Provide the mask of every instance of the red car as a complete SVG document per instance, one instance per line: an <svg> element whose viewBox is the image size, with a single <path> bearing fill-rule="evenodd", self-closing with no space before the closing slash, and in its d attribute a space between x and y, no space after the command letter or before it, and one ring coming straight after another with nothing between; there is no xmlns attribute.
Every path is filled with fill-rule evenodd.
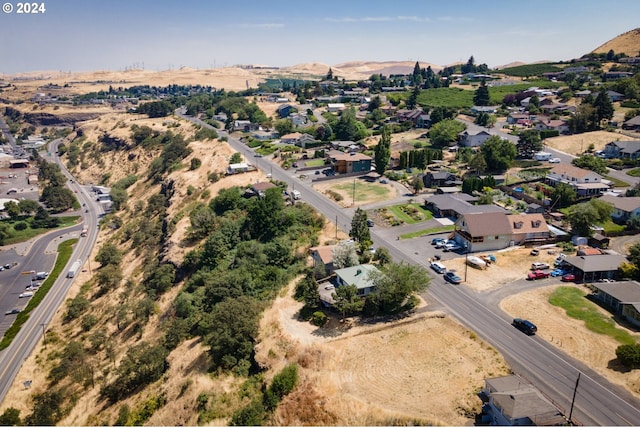
<svg viewBox="0 0 640 427"><path fill-rule="evenodd" d="M561 281L566 282L573 282L577 279L576 278L574 274L566 274L561 277Z"/></svg>
<svg viewBox="0 0 640 427"><path fill-rule="evenodd" d="M551 273L540 270L536 270L529 273L528 272L527 279L530 280L535 280L549 277Z"/></svg>

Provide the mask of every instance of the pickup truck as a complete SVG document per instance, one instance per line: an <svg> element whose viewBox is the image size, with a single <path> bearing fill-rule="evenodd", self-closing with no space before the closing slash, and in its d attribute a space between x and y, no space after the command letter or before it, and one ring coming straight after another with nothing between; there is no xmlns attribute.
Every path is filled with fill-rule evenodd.
<svg viewBox="0 0 640 427"><path fill-rule="evenodd" d="M536 270L531 272L527 274L527 280L535 280L549 277L551 273L540 270Z"/></svg>

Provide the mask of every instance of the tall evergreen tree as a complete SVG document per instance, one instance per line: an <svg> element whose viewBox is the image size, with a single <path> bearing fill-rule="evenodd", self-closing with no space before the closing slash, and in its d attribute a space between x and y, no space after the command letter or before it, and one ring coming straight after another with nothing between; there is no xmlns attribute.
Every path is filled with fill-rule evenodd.
<svg viewBox="0 0 640 427"><path fill-rule="evenodd" d="M357 208L352 219L351 225L351 229L349 235L352 239L358 243L361 248L364 246L365 248L371 243L371 238L369 228L367 222L368 219L366 211L360 208Z"/></svg>
<svg viewBox="0 0 640 427"><path fill-rule="evenodd" d="M418 62L416 62L414 68L412 78L412 82L414 86L419 86L421 85L423 80L421 70Z"/></svg>
<svg viewBox="0 0 640 427"><path fill-rule="evenodd" d="M599 124L603 120L610 120L613 116L614 108L610 99L606 92L604 91L600 91L593 104L596 110L597 115Z"/></svg>
<svg viewBox="0 0 640 427"><path fill-rule="evenodd" d="M382 130L381 137L379 142L376 146L374 150L374 156L376 172L382 176L386 170L390 162L391 150L390 151L391 139L391 133L388 127L384 126Z"/></svg>
<svg viewBox="0 0 640 427"><path fill-rule="evenodd" d="M420 94L421 90L419 85L415 85L413 90L406 102L406 105L408 109L414 109L417 105L417 101Z"/></svg>
<svg viewBox="0 0 640 427"><path fill-rule="evenodd" d="M482 80L480 85L476 91L475 91L473 99L474 105L479 106L486 106L490 105L490 97L488 88L484 80Z"/></svg>

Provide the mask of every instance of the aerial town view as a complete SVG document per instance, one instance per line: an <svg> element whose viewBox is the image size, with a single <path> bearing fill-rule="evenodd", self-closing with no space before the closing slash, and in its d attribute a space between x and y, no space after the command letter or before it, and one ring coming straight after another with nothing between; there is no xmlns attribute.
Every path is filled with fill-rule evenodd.
<svg viewBox="0 0 640 427"><path fill-rule="evenodd" d="M548 1L483 4L465 0L449 4L412 0L386 5L362 1L309 3L192 1L84 2L76 0L23 3L4 1L0 22L0 425L122 426L127 425L313 425L317 426L424 425L640 425L640 54L639 1L614 0L604 10L601 2Z"/></svg>

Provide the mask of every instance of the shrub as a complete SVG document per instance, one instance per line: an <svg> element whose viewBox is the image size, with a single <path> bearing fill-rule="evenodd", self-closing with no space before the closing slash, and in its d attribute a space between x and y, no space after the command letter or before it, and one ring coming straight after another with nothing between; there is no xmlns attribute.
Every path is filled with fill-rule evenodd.
<svg viewBox="0 0 640 427"><path fill-rule="evenodd" d="M632 369L640 367L640 344L628 344L617 347L616 351L616 355L619 361L625 366Z"/></svg>
<svg viewBox="0 0 640 427"><path fill-rule="evenodd" d="M28 225L24 222L21 221L14 224L13 228L15 229L13 230L19 231L24 230L28 228Z"/></svg>
<svg viewBox="0 0 640 427"><path fill-rule="evenodd" d="M194 170L198 169L201 165L202 163L200 159L198 158L192 158L190 164L190 170Z"/></svg>
<svg viewBox="0 0 640 427"><path fill-rule="evenodd" d="M312 316L311 322L313 325L321 327L325 325L328 319L325 313L324 313L320 311L315 311Z"/></svg>

